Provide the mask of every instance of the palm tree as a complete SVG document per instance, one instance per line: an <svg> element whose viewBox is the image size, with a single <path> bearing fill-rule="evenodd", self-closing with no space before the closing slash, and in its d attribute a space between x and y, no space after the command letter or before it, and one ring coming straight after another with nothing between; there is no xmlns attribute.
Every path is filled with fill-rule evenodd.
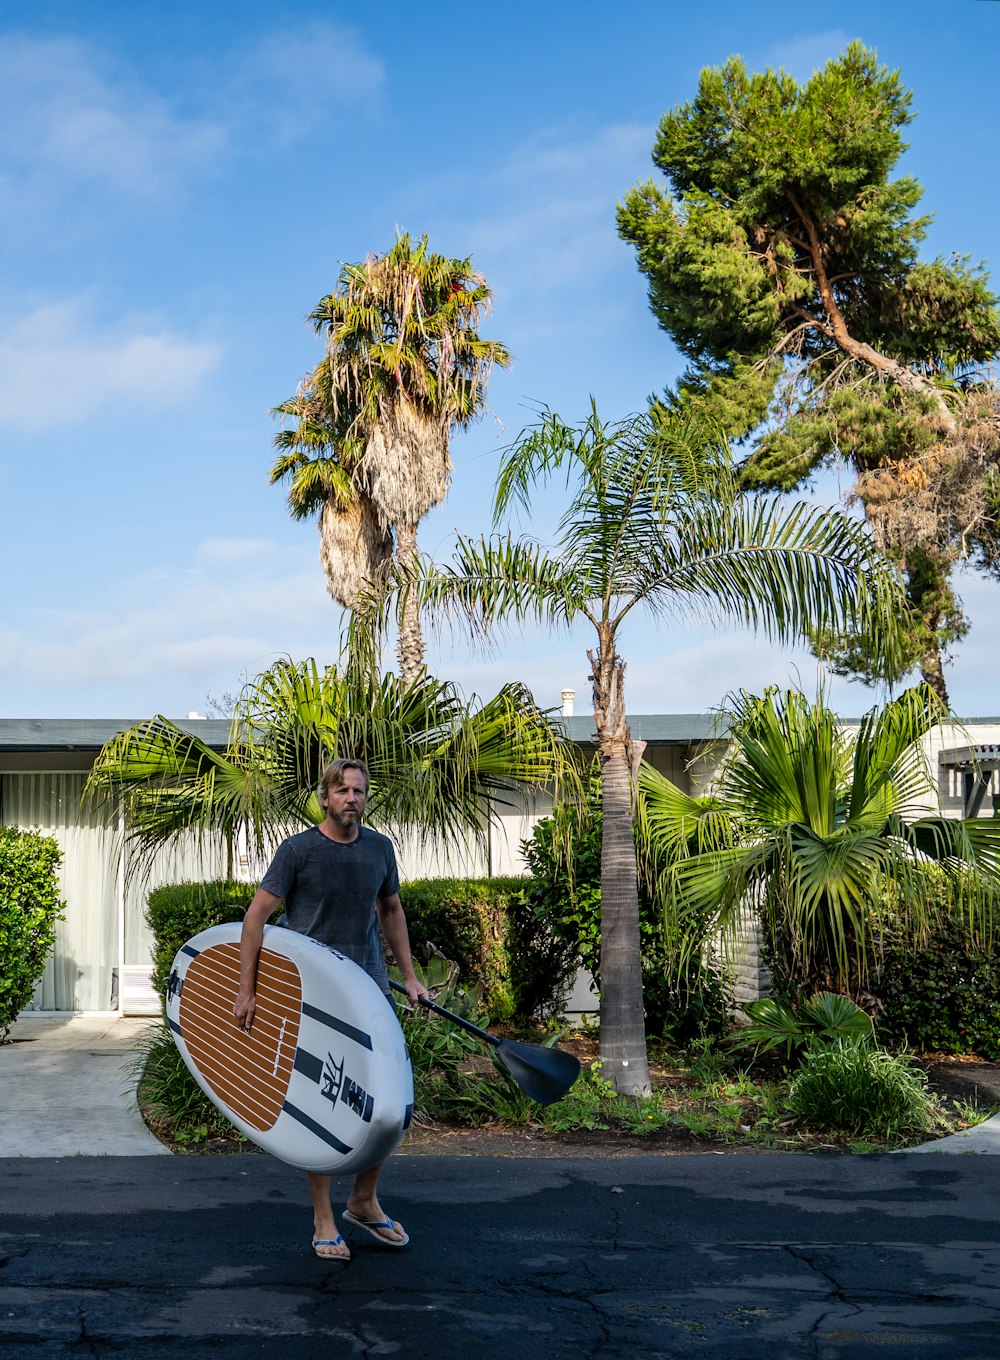
<svg viewBox="0 0 1000 1360"><path fill-rule="evenodd" d="M429 252L426 236L414 245L404 233L387 253L342 268L337 289L321 300L309 318L326 341L326 355L293 398L277 407L275 413L298 421L278 434L271 482L290 480L289 507L296 518L320 513L321 557L330 594L343 606L352 607L393 555L401 568L416 561L419 521L446 496L452 465L448 448L451 431L469 425L484 409L487 383L493 367L510 363L505 346L478 336L479 318L489 309L492 293L468 259L453 259ZM415 680L424 656L417 602L409 595L401 608L397 651L402 679Z"/></svg>
<svg viewBox="0 0 1000 1360"><path fill-rule="evenodd" d="M525 793L572 777L576 752L520 685L508 685L487 702L465 702L453 685L423 674L410 686L393 676L366 678L349 661L341 669L282 660L244 687L234 714L227 749L220 753L159 715L119 734L102 748L88 781L85 796L104 805L110 818L123 809L135 868L141 871L158 851L183 835L226 840L231 860L234 841L244 835L258 858L271 852L278 838L324 817L315 790L329 760L346 753L366 761L373 781L366 816L371 824L395 836L416 830L430 844L462 847L470 841L485 849L498 809Z"/></svg>
<svg viewBox="0 0 1000 1360"><path fill-rule="evenodd" d="M861 527L835 512L738 497L726 457L692 423L659 422L645 415L610 425L603 423L593 402L590 417L574 429L549 410L514 443L501 465L495 501L495 523L517 502L527 507L536 487L562 471L572 492L551 551L523 539L459 540L454 566L446 570L426 568L418 590L424 603L455 609L483 636L508 617L561 627L585 618L596 632L596 647L588 652L603 787L600 1053L604 1071L620 1093L640 1093L650 1087L643 1018L635 841L633 834L633 772L641 754L626 719L623 660L617 649L621 627L633 612L737 620L782 641L801 637L822 620L858 627L868 640L883 630L876 652L893 644L903 597L898 581L876 552Z"/></svg>
<svg viewBox="0 0 1000 1360"><path fill-rule="evenodd" d="M844 728L821 696L812 704L799 692L770 689L761 697L740 693L731 698L728 715L731 746L709 800L693 800L648 767L640 777L650 832L680 848L680 856L665 876L663 887L691 908L715 914L722 928L734 926L750 903L757 908L771 948L779 990L799 1001L825 989L858 996L863 989L881 919L888 910L901 917L911 939L920 941L932 926L933 882L926 865L936 863L971 907L985 904L1000 885L1000 824L993 819L959 819L917 814L933 785L919 743L948 713L926 683L865 714L855 732ZM696 827L698 844L684 854Z"/></svg>

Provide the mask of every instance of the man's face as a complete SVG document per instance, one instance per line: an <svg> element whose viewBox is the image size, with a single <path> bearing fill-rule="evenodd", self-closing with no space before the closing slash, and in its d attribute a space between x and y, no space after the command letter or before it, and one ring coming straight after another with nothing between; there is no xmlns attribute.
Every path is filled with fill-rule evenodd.
<svg viewBox="0 0 1000 1360"><path fill-rule="evenodd" d="M366 797L364 777L360 770L349 769L344 772L344 783L338 787L331 786L326 795L324 806L329 817L336 825L346 830L359 824L365 807Z"/></svg>

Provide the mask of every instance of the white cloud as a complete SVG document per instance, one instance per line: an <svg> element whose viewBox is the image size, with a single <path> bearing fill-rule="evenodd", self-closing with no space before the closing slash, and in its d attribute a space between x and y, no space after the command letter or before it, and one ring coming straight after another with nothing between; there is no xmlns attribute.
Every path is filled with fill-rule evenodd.
<svg viewBox="0 0 1000 1360"><path fill-rule="evenodd" d="M37 430L82 423L109 402L134 408L163 409L189 397L217 364L221 353L214 343L190 339L139 317L106 324L90 316L84 298L41 306L19 317L0 318L0 422L17 428Z"/></svg>
<svg viewBox="0 0 1000 1360"><path fill-rule="evenodd" d="M370 102L384 86L385 74L382 63L366 51L361 40L352 30L318 22L293 30L271 32L235 56L221 87L230 119L262 130L267 140L290 141L306 132L338 107Z"/></svg>
<svg viewBox="0 0 1000 1360"><path fill-rule="evenodd" d="M292 550L262 540L251 561L244 550L247 540L234 540L231 555L219 540L208 540L191 560L118 577L98 610L76 608L70 594L65 607L8 611L9 626L0 633L0 704L5 712L34 716L140 716L154 712L183 713L201 705L207 692L231 691L287 653L297 658L313 655L325 663L336 658L340 613L326 594L317 558L304 544Z"/></svg>
<svg viewBox="0 0 1000 1360"><path fill-rule="evenodd" d="M230 564L235 563L252 563L259 560L272 548L268 540L256 538L222 539L205 539L198 547L197 555L199 560L206 563Z"/></svg>
<svg viewBox="0 0 1000 1360"><path fill-rule="evenodd" d="M337 108L370 100L383 84L384 70L352 31L321 23L298 30L273 33L251 45L193 55L168 99L99 47L75 37L42 37L18 33L0 34L0 123L4 130L0 167L3 211L10 221L49 218L56 203L72 201L74 213L80 214L80 187L97 185L119 197L160 201L240 149L254 151L262 143L287 142L304 135Z"/></svg>
<svg viewBox="0 0 1000 1360"><path fill-rule="evenodd" d="M15 191L15 208L41 197L63 193L82 182L96 182L125 195L161 194L174 186L180 177L211 162L225 145L226 133L218 122L179 115L168 100L141 86L129 73L120 71L95 48L75 38L40 38L9 34L0 37L0 119L4 127L5 178Z"/></svg>

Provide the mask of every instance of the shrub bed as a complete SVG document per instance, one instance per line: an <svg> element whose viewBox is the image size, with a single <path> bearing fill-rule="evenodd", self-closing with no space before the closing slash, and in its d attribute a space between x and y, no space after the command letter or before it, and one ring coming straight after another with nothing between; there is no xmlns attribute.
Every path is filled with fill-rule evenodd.
<svg viewBox="0 0 1000 1360"><path fill-rule="evenodd" d="M462 982L483 984L483 1007L494 1021L549 1013L558 1007L576 966L570 950L554 938L546 925L525 902L523 878L492 878L488 879L432 879L408 881L401 888L414 958L425 961L436 951L457 964ZM257 885L223 880L164 885L150 892L146 916L154 937L152 983L161 995L176 952L188 938L211 925L241 920L256 890Z"/></svg>

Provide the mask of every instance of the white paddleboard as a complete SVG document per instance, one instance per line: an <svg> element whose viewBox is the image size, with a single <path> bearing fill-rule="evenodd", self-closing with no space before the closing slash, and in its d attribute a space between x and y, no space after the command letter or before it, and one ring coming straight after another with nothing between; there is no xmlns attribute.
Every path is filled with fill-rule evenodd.
<svg viewBox="0 0 1000 1360"><path fill-rule="evenodd" d="M214 926L194 936L178 951L167 984L167 1020L180 1054L204 1093L244 1135L283 1161L308 1171L336 1175L365 1170L384 1160L396 1146L409 1123L413 1102L412 1074L402 1031L394 1012L378 985L353 961L310 938L283 927L266 926L258 971L255 1017L249 1034L234 1021L233 1006L239 987L240 922Z"/></svg>

